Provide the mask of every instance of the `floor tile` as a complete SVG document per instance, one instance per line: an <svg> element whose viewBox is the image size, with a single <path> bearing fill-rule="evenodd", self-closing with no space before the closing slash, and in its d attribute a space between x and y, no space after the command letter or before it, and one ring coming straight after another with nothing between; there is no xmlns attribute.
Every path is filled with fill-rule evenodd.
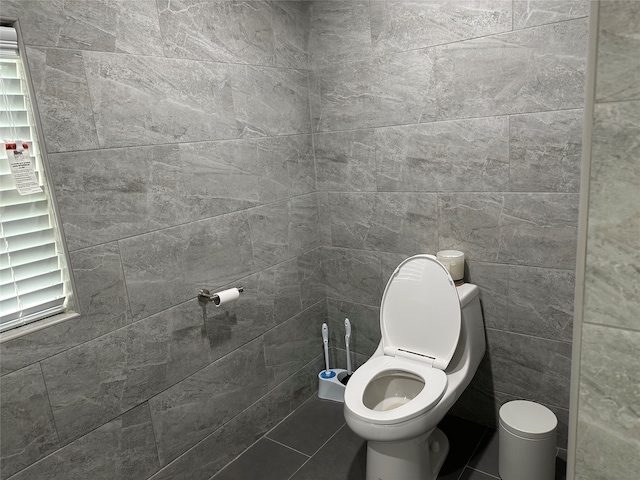
<svg viewBox="0 0 640 480"><path fill-rule="evenodd" d="M459 480L496 480L497 477L490 475L484 473L470 468L465 468L462 474L459 478Z"/></svg>
<svg viewBox="0 0 640 480"><path fill-rule="evenodd" d="M366 442L351 431L348 426L344 425L337 434L318 451L290 480L365 480L366 462Z"/></svg>
<svg viewBox="0 0 640 480"><path fill-rule="evenodd" d="M263 438L256 443L220 472L214 476L212 480L247 480L251 479L270 480L286 480L306 461L308 457L270 440Z"/></svg>
<svg viewBox="0 0 640 480"><path fill-rule="evenodd" d="M289 417L269 433L267 437L308 455L312 455L345 424L343 412L343 403L312 398L299 408Z"/></svg>
<svg viewBox="0 0 640 480"><path fill-rule="evenodd" d="M461 418L447 415L438 426L447 435L450 445L450 449L447 457L438 477L439 480L458 480L468 462L482 438L487 429L486 427L480 425Z"/></svg>
<svg viewBox="0 0 640 480"><path fill-rule="evenodd" d="M483 437L469 462L469 466L477 470L497 477L499 476L498 463L499 446L498 441L498 430L488 429Z"/></svg>
<svg viewBox="0 0 640 480"><path fill-rule="evenodd" d="M556 459L555 474L555 480L566 480L566 475L567 465L566 461L567 457L567 451L564 449L559 449Z"/></svg>

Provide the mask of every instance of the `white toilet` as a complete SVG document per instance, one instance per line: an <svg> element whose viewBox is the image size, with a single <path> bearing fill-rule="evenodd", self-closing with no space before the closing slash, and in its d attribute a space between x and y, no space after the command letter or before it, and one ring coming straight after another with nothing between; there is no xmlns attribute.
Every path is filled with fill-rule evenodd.
<svg viewBox="0 0 640 480"><path fill-rule="evenodd" d="M344 409L345 421L355 433L367 440L367 480L435 480L449 450L449 443L444 433L436 427L470 382L485 352L485 337L477 285L467 284L456 287L447 269L431 255L422 254L406 259L394 271L386 286L382 299L380 314L381 342L372 357L354 372L346 386Z"/></svg>

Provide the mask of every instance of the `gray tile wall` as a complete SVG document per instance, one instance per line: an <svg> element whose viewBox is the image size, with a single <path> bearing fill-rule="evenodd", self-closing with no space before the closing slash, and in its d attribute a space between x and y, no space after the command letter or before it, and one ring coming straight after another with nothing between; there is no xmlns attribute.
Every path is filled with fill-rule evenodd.
<svg viewBox="0 0 640 480"><path fill-rule="evenodd" d="M406 256L452 248L467 254L467 279L480 285L487 332L488 353L474 381L453 411L476 421L496 425L497 408L508 399L524 398L548 405L560 417L560 444L565 445L567 432L579 179L587 41L588 1L392 1L365 2L314 1L311 5L311 111L321 212L328 311L337 358L344 366L343 317L351 318L356 362L369 357L379 340L378 316L381 296L391 270Z"/></svg>
<svg viewBox="0 0 640 480"><path fill-rule="evenodd" d="M640 149L640 3L633 1L602 1L598 2L597 48L589 193L583 311L581 327L581 352L575 461L575 480L602 478L631 479L637 477L640 467L640 365L638 358L640 340L640 230L640 167L638 153Z"/></svg>
<svg viewBox="0 0 640 480"><path fill-rule="evenodd" d="M1 344L1 479L207 479L310 396L316 388L321 350L318 332L327 315L321 262L318 205L308 97L308 45L310 4L302 2L119 1L2 1L2 14L21 20L56 193L71 258L82 317ZM240 299L230 308L201 307L195 298L199 288L220 289L241 284L245 290Z"/></svg>
<svg viewBox="0 0 640 480"><path fill-rule="evenodd" d="M330 321L334 361L344 363L340 334L345 315L352 319L355 363L362 364L377 345L379 301L388 276L405 256L450 247L467 251L469 279L481 285L490 353L457 412L491 424L498 403L521 396L550 405L564 423L567 406L573 272L586 29L586 1L524 2L510 0L410 2L387 1L227 2L158 0L57 2L2 0L3 15L20 19L83 316L0 345L2 478L207 479L315 391L321 345L316 340L321 322ZM242 283L246 290L233 308L203 310L194 297L199 288L221 289Z"/></svg>

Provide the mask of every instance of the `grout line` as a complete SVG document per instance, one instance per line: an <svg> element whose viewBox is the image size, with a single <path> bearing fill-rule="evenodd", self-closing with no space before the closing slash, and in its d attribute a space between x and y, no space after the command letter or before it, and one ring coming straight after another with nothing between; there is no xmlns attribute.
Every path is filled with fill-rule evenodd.
<svg viewBox="0 0 640 480"><path fill-rule="evenodd" d="M483 471L475 468L473 467L468 466L464 468L466 469L467 468L474 471L481 473L492 478L495 478L499 480L501 478L494 475Z"/></svg>
<svg viewBox="0 0 640 480"><path fill-rule="evenodd" d="M561 112L584 110L584 106L580 105L549 109L499 113L487 115L473 115L457 117L444 117L429 121L407 121L403 123L398 123L367 126L358 126L351 128L340 128L329 130L319 130L311 132L314 135L330 135L338 133L347 133L371 130L372 131L390 129L394 129L398 127L426 127L433 124L450 123L473 120L491 119L505 117L532 115ZM216 140L208 141L198 141L201 143L222 141L226 140ZM303 132L294 135L306 135ZM197 142L182 142L185 143L199 143ZM168 146L174 145L174 143L169 143ZM112 147L115 148L127 148L125 147ZM259 139L264 137L255 137Z"/></svg>
<svg viewBox="0 0 640 480"><path fill-rule="evenodd" d="M262 439L273 442L274 443L279 445L304 456L308 459L312 458L312 454L311 456L294 448L290 446L275 440L265 435L265 436L260 439Z"/></svg>
<svg viewBox="0 0 640 480"><path fill-rule="evenodd" d="M308 399L303 402L286 416L267 431L264 435L265 437L268 435L291 417L292 417L295 412L304 406L312 401L316 396L314 392ZM314 360L306 364L304 368Z"/></svg>
<svg viewBox="0 0 640 480"><path fill-rule="evenodd" d="M474 458L474 456L478 450L479 447L485 437L489 431L489 427L485 427L485 431L483 433L480 437L476 445L468 458L464 468L466 468L473 468L469 466L469 462ZM486 472L481 472L484 473Z"/></svg>
<svg viewBox="0 0 640 480"><path fill-rule="evenodd" d="M307 461L306 461L289 477L285 480L291 480L296 474L298 472L321 451L324 446L328 444L342 429L346 427L346 423L341 426L341 427L337 429L335 433L330 437L316 450L312 456L311 455Z"/></svg>

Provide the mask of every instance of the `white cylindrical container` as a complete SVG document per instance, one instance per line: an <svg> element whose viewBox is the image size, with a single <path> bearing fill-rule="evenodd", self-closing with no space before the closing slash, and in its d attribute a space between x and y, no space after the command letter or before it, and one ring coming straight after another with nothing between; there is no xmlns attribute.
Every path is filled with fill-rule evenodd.
<svg viewBox="0 0 640 480"><path fill-rule="evenodd" d="M499 474L503 480L554 480L555 476L556 441L557 418L548 408L534 402L518 400L506 403L499 410Z"/></svg>
<svg viewBox="0 0 640 480"><path fill-rule="evenodd" d="M464 277L464 270L465 256L463 252L455 250L444 250L437 252L436 259L445 266L446 266L450 273L452 278L456 282L461 282Z"/></svg>

